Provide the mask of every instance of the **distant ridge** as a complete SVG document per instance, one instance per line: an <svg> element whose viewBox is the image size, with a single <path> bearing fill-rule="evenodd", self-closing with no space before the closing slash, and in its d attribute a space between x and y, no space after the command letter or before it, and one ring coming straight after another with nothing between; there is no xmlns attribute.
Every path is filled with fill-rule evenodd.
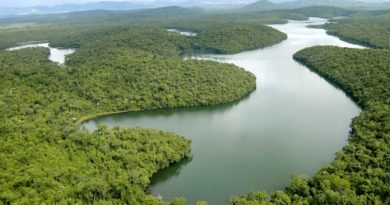
<svg viewBox="0 0 390 205"><path fill-rule="evenodd" d="M139 15L136 16L139 17L157 17L162 16L160 17L179 16L184 16L191 15L196 13L196 11L191 9L185 8L178 6L167 6L169 7L165 7L150 9L141 10L137 12L134 13Z"/></svg>
<svg viewBox="0 0 390 205"><path fill-rule="evenodd" d="M111 1L103 1L99 2L93 2L82 4L66 4L54 6L44 6L22 7L0 7L0 16L24 15L33 14L45 14L64 13L81 11L100 10L125 10L136 9L147 8L151 6L144 3L125 2Z"/></svg>
<svg viewBox="0 0 390 205"><path fill-rule="evenodd" d="M268 0L259 0L259 1L249 4L241 8L242 10L251 11L260 11L273 10L290 9L294 9L306 7L319 6L333 6L354 9L390 9L390 2L378 1L346 0L302 0L290 1L286 2L274 3Z"/></svg>
<svg viewBox="0 0 390 205"><path fill-rule="evenodd" d="M237 9L245 11L265 11L270 10L293 9L311 6L334 6L353 9L390 9L390 0L386 2L378 0L299 0L284 2L277 0L262 0L246 5L243 4L244 1L207 0L193 0L173 1L144 1L146 2L138 1L137 2L131 1L109 1L105 0L100 2L93 2L81 4L67 4L52 6L10 7L4 5L0 5L0 18L22 15L37 14L52 14L100 10L124 10L147 9L162 7L179 6L187 8L193 8L195 7L207 10L230 9L230 10Z"/></svg>
<svg viewBox="0 0 390 205"><path fill-rule="evenodd" d="M39 22L47 22L65 20L75 20L75 21L83 19L85 20L88 19L95 21L99 20L113 17L120 14L123 18L127 18L128 20L144 18L144 19L153 18L178 18L192 15L197 14L204 11L200 9L195 9L185 8L177 6L167 6L169 7L164 7L149 9L118 10L100 10L78 11L56 14L34 14L18 16L14 16L6 18L0 18L0 24L20 23Z"/></svg>
<svg viewBox="0 0 390 205"><path fill-rule="evenodd" d="M260 10L258 11L265 10L270 10L279 9L282 4L277 4L267 0L262 0L255 2L251 4L244 6L243 9L248 10Z"/></svg>

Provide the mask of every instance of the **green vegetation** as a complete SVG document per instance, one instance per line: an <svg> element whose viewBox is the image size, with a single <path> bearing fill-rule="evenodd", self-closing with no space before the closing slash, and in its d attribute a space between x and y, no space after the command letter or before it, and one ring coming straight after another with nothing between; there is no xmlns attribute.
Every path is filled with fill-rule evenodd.
<svg viewBox="0 0 390 205"><path fill-rule="evenodd" d="M345 8L355 10L368 10L389 9L390 7L389 2L379 1L365 1L343 0L339 0L335 1L331 0L302 0L286 1L274 3L276 1L264 0L259 0L251 4L244 6L243 9L248 10L255 10L259 11L266 10L291 9L299 9L303 8L319 6L335 7Z"/></svg>
<svg viewBox="0 0 390 205"><path fill-rule="evenodd" d="M375 48L383 48L390 49L390 14L385 15L365 17L360 17L349 19L345 19L339 20L335 23L327 24L325 27L329 34L335 35L347 41L361 44Z"/></svg>
<svg viewBox="0 0 390 205"><path fill-rule="evenodd" d="M53 47L67 47L78 48L89 42L125 31L135 26L142 26L146 24L150 27L165 29L166 28L181 28L196 31L200 34L194 38L176 39L187 51L202 51L224 53L234 53L248 49L259 48L271 45L286 39L285 35L271 28L260 25L267 24L287 23L286 19L299 20L304 20L312 16L328 18L343 16L376 16L388 13L388 11L356 11L327 6L315 6L306 8L263 11L236 11L216 13L199 10L176 7L170 7L147 10L119 11L99 11L77 12L65 14L37 15L24 16L6 19L0 19L0 48L4 49L25 41L49 41ZM362 34L366 33L363 29ZM378 34L382 33L379 29Z"/></svg>
<svg viewBox="0 0 390 205"><path fill-rule="evenodd" d="M292 12L297 13L304 15L308 17L313 17L328 18L326 19L344 16L348 16L352 14L354 12L353 11L341 8L330 6L311 6L313 7L308 7L295 9L291 10Z"/></svg>
<svg viewBox="0 0 390 205"><path fill-rule="evenodd" d="M183 49L187 52L195 52L230 53L236 53L241 51L259 48L263 48L278 43L283 40L287 39L288 36L274 29L255 22L244 22L236 23L220 21L209 21L205 24L204 21L183 21L175 22L167 26L171 28L177 28L185 30L190 30L199 34L194 37L188 38L187 42L190 43Z"/></svg>
<svg viewBox="0 0 390 205"><path fill-rule="evenodd" d="M216 53L236 53L242 51L251 49L262 48L276 44L283 40L287 39L287 35L280 32L275 29L262 25L258 23L244 23L236 24L226 23L226 25L222 25L216 23L212 26L209 25L210 29L205 29L205 32L200 32L195 38L195 43L192 44L192 50L196 50L195 44L201 48L201 49L212 50Z"/></svg>
<svg viewBox="0 0 390 205"><path fill-rule="evenodd" d="M150 109L215 104L229 102L239 98L255 88L255 79L253 75L232 65L213 62L161 57L144 51L128 49L122 51L107 47L107 52L112 54L110 60L103 59L70 67L60 67L47 60L48 50L42 48L26 49L10 52L0 51L1 88L0 101L1 120L0 125L1 184L0 201L5 204L10 203L28 204L35 203L85 203L100 202L152 204L163 203L150 196L146 196L143 191L149 184L149 178L157 171L189 155L190 149L190 142L182 137L169 133L138 128L129 130L117 128L111 129L100 127L98 131L90 133L84 130L78 130L75 124L80 117L88 114L104 112Z"/></svg>
<svg viewBox="0 0 390 205"><path fill-rule="evenodd" d="M349 144L337 153L336 159L328 166L323 167L311 178L299 176L294 177L291 184L286 188L285 192L279 191L269 195L264 192L252 192L240 197L232 197L228 200L234 205L255 204L371 204L390 204L390 198L388 194L390 189L389 179L390 175L389 163L390 147L390 51L369 49L365 50L342 48L327 46L319 46L305 49L294 55L294 59L302 63L325 78L338 86L346 92L363 108L363 112L353 120L351 133L349 137Z"/></svg>
<svg viewBox="0 0 390 205"><path fill-rule="evenodd" d="M331 17L345 15L357 17L326 26L330 33L378 48L389 48L388 18L381 22L379 17L356 18L366 14L329 7L315 7L303 9L245 13L238 12L214 14L174 7L160 9L116 12L108 11L79 12L70 14L36 16L32 20L27 17L0 20L4 24L0 28L0 48L6 48L25 41L48 40L52 46L73 47L79 49L67 59L66 67L60 67L47 60L48 49L33 48L10 52L0 51L0 170L0 204L93 204L166 204L145 193L151 176L159 170L186 157L190 157L190 141L173 133L140 128L128 129L99 127L97 131L90 133L78 127L79 122L102 113L220 104L236 100L255 89L255 76L235 66L208 61L182 60L180 55L190 52L232 53L272 45L285 39L286 35L260 23L286 23L285 18L301 20L308 16ZM240 198L231 197L229 201L234 204L389 204L389 113L389 81L390 53L384 50L359 50L328 47L315 47L299 52L295 58L343 89L363 108L363 113L353 121L349 145L339 152L335 161L330 165L321 169L313 178L295 177L285 192L279 191L269 195L263 192L252 192ZM165 28L179 28L198 32L196 37L188 37L166 31ZM183 204L186 200L178 197L170 204Z"/></svg>
<svg viewBox="0 0 390 205"><path fill-rule="evenodd" d="M252 21L265 23L270 24L280 24L287 23L287 19L292 20L306 20L310 17L333 18L342 16L346 16L357 15L360 11L351 10L330 6L312 6L301 8L296 8L296 7L288 9L286 8L264 9L268 6L261 5L267 1L260 1L260 8L255 5L251 5L247 7L235 12L216 15L210 16L214 19L224 18L225 19L234 19L235 21L252 22Z"/></svg>
<svg viewBox="0 0 390 205"><path fill-rule="evenodd" d="M254 17L254 16L259 15L264 15L266 14L278 17L283 19L298 20L306 20L310 17L329 18L329 19L342 16L350 16L360 11L345 9L337 7L331 6L310 6L299 8L292 8L286 9L288 8L270 9L262 10L261 8L251 7L247 6L249 7L243 11L239 14L246 16L250 15ZM245 15L244 12L249 14Z"/></svg>
<svg viewBox="0 0 390 205"><path fill-rule="evenodd" d="M3 49L20 41L41 40L49 40L52 45L79 48L67 60L66 66L60 67L48 60L48 49L40 48L31 48L9 52L0 50L0 111L1 115L0 126L0 185L0 204L74 204L78 203L117 204L165 204L165 202L145 193L149 185L151 176L159 170L186 157L190 157L190 141L173 133L140 128L128 129L99 127L95 132L90 133L77 127L81 121L100 114L113 112L221 104L236 100L255 89L255 76L233 65L217 63L212 61L184 60L179 56L185 51L193 51L202 50L224 52L232 52L270 45L284 39L285 35L271 28L255 23L237 25L221 21L195 24L192 30L199 29L199 36L195 38L182 36L165 30L173 21L154 22L146 26L130 23L119 22L113 24L109 21L98 23L89 20L76 23L70 21L61 25L56 25L49 23L25 24L0 28L0 43ZM219 32L220 37L210 41L205 36ZM172 204L183 204L185 199L173 199ZM217 25L214 29L211 24Z"/></svg>
<svg viewBox="0 0 390 205"><path fill-rule="evenodd" d="M7 18L0 18L0 24L5 24L28 23L34 22L35 23L65 23L69 22L73 23L88 22L86 21L97 23L104 21L116 24L116 23L133 22L152 22L158 20L166 20L196 16L203 13L200 10L193 9L195 10L174 6L166 7L152 9L122 10L117 11L103 10L97 10L76 12L53 14L47 14L25 15L18 16Z"/></svg>
<svg viewBox="0 0 390 205"><path fill-rule="evenodd" d="M62 22L60 25L52 23L34 24L22 24L0 28L0 48L7 48L16 45L17 43L29 41L49 41L52 47L63 47L82 48L83 46L103 39L109 41L112 36L131 35L134 37L126 39L131 43L132 48L146 47L150 50L163 48L172 49L171 55L176 55L176 51L181 52L202 52L225 53L236 53L241 51L269 46L285 40L288 36L270 27L265 26L257 22L236 22L224 20L193 20L189 19L175 20L164 19L160 21L156 18L154 22L145 23L145 19L138 21L125 21L128 17L125 15L119 15L113 18L119 20L113 23L111 19L100 22L89 19L78 22L68 21ZM185 37L178 34L167 34L166 28L179 28L196 31L199 35L192 37ZM165 43L172 44L173 47L165 47ZM160 40L160 36L168 41ZM164 55L169 52L165 49ZM154 39L153 42L146 37ZM141 25L142 24L147 24L147 26Z"/></svg>
<svg viewBox="0 0 390 205"><path fill-rule="evenodd" d="M354 99L354 101L364 108L369 101L381 101L386 104L390 104L390 57L390 51L386 50L370 49L352 49L332 47L315 47L301 51L295 55L295 59L312 69L328 80L334 83L338 86Z"/></svg>
<svg viewBox="0 0 390 205"><path fill-rule="evenodd" d="M81 79L77 79L77 68L61 68L47 60L48 50L44 49L25 49L20 51L8 52L0 51L1 60L0 67L1 77L0 112L2 112L0 126L0 140L1 170L0 177L1 185L0 200L1 204L15 203L19 204L88 203L109 201L114 204L125 203L161 203L152 197L143 195L143 191L149 183L149 177L156 171L189 155L190 147L190 142L182 137L169 133L138 128L130 130L116 128L109 130L101 126L98 131L92 133L82 130L78 130L73 123L84 114L90 112L99 112L101 108L82 95L76 86L88 86ZM111 89L116 90L115 85L111 84ZM109 106L103 109L109 110L113 107ZM111 105L116 105L114 100Z"/></svg>
<svg viewBox="0 0 390 205"><path fill-rule="evenodd" d="M384 14L388 11L375 11L366 12L349 10L328 6L314 6L305 8L264 11L234 11L218 13L192 9L186 9L178 7L170 7L147 10L119 11L99 11L77 12L65 14L34 15L4 19L0 19L0 48L4 49L26 41L49 41L52 46L59 47L70 47L77 48L88 42L124 31L134 26L142 26L146 24L150 27L163 28L181 28L196 31L201 34L193 38L188 38L182 46L185 50L225 53L233 53L249 49L265 47L286 39L285 35L271 28L266 27L260 24L276 24L287 23L286 19L299 20L307 20L307 17L318 17L329 18L341 16L372 16Z"/></svg>

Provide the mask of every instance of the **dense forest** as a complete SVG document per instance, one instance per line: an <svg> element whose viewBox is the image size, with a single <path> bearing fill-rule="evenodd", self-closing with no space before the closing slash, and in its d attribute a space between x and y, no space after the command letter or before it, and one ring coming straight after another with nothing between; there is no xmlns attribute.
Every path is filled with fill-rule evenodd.
<svg viewBox="0 0 390 205"><path fill-rule="evenodd" d="M61 67L48 60L49 50L42 48L32 48L9 52L0 51L0 170L0 204L93 204L167 204L144 192L150 184L150 177L159 170L190 156L191 142L185 138L174 133L141 128L127 129L117 128L109 129L102 125L92 133L78 127L79 123L94 116L105 113L191 106L204 106L230 102L238 99L255 89L255 76L233 65L207 61L183 60L182 55L193 52L232 53L273 45L287 38L285 34L262 24L269 23L287 23L286 19L306 20L308 16L331 17L346 15L354 18L337 20L325 27L330 33L346 39L379 48L389 48L389 19L385 17L388 12L354 11L330 7L314 7L299 9L257 12L212 13L175 7L137 11L98 11L53 15L40 15L7 19L0 19L0 48L4 49L25 41L49 41L52 46L78 49L67 58L66 65ZM341 88L363 108L361 115L354 119L348 145L338 153L336 159L328 166L324 167L312 178L297 176L286 189L268 195L264 192L252 192L240 197L232 197L228 200L233 204L389 204L389 123L390 52L385 50L360 50L329 47L315 47L298 52L294 58ZM198 36L188 37L167 31L168 28L179 28L196 32ZM176 198L170 204L184 204L186 199Z"/></svg>
<svg viewBox="0 0 390 205"><path fill-rule="evenodd" d="M222 53L236 53L241 51L267 47L287 39L286 35L274 29L256 22L244 22L236 23L216 21L210 21L206 24L202 21L180 21L182 22L172 23L169 27L187 30L191 30L199 34L194 37L189 39L189 45L184 49L188 52L194 52L210 53L210 52L219 54Z"/></svg>
<svg viewBox="0 0 390 205"><path fill-rule="evenodd" d="M103 11L100 13L95 11L67 14L42 16L36 21L22 17L11 20L4 20L4 25L0 27L0 48L4 49L9 47L14 46L18 43L32 41L49 41L51 46L56 47L78 48L86 44L104 37L108 38L113 35L126 32L138 32L138 38L142 37L141 33L147 34L148 30L141 31L145 26L163 30L174 27L197 31L199 35L192 37L183 38L178 35L175 37L171 36L171 41L175 41L180 45L181 49L192 52L196 51L226 53L234 53L249 49L260 48L272 45L286 39L286 35L272 28L262 25L264 23L271 23L275 21L282 23L286 22L283 15L261 15L250 22L244 22L229 18L223 15L215 20L211 20L212 14L206 15L206 17L198 16L196 12L188 9L172 7L167 8L153 9L140 12L128 11L115 12L113 11ZM159 48L158 44L165 40L160 40L154 47ZM33 15L32 18L38 18Z"/></svg>
<svg viewBox="0 0 390 205"><path fill-rule="evenodd" d="M390 49L390 14L386 12L387 14L376 16L367 15L367 13L359 14L354 14L357 16L354 18L346 19L342 19L335 21L335 23L326 24L325 27L328 33L334 35L338 36L344 40L356 43L375 48L383 48Z"/></svg>
<svg viewBox="0 0 390 205"><path fill-rule="evenodd" d="M390 126L390 51L384 50L366 49L362 50L358 49L341 48L329 46L317 46L300 51L294 55L295 59L341 88L349 95L363 108L363 112L353 120L351 133L349 137L349 144L336 154L336 159L329 165L322 168L311 178L296 175L284 192L278 191L269 195L264 192L252 192L240 197L230 197L230 202L235 205L254 204L369 204L390 204L389 194L390 186L389 182L390 172Z"/></svg>
<svg viewBox="0 0 390 205"><path fill-rule="evenodd" d="M128 129L99 127L96 131L91 133L78 127L80 122L100 114L122 111L135 111L164 108L211 105L230 102L238 99L256 88L254 75L233 65L209 61L185 60L180 56L183 52L201 50L225 52L235 52L274 44L286 38L284 34L271 28L252 23L237 25L220 21L211 23L217 27L210 26L211 22L201 25L198 21L194 26L199 34L197 38L186 37L176 33L166 31L167 23L152 23L148 26L121 23L113 24L106 22L99 24L84 22L72 27L72 23L60 25L46 24L3 27L0 33L3 48L20 41L49 39L52 45L78 48L76 52L67 58L66 65L61 67L47 59L49 52L44 48L31 48L14 51L0 51L0 66L1 80L0 109L1 114L0 128L1 181L0 204L73 204L77 203L124 204L165 204L165 202L145 194L152 175L159 170L186 157L190 157L190 141L173 133L140 128ZM219 37L213 41L201 36L220 32ZM232 38L245 37L239 44L227 45ZM184 199L173 199L172 204L182 204ZM254 37L248 40L249 35Z"/></svg>
<svg viewBox="0 0 390 205"><path fill-rule="evenodd" d="M92 133L77 129L79 119L89 115L104 112L151 109L216 104L229 102L239 98L255 88L255 79L253 75L232 65L206 61L188 60L184 61L178 58L161 57L148 52L132 49L124 50L106 47L108 58L93 61L75 66L60 67L47 60L48 50L41 48L33 48L10 52L0 51L1 85L0 105L2 119L0 123L1 185L0 201L5 204L12 203L24 204L39 203L85 203L110 201L116 203L162 204L152 196L146 196L143 191L148 185L152 174L170 164L190 155L190 142L182 137L169 133L145 129L107 129L103 127Z"/></svg>
<svg viewBox="0 0 390 205"><path fill-rule="evenodd" d="M17 43L29 41L49 41L52 46L57 47L71 47L76 48L81 47L82 44L104 36L109 36L124 30L128 30L131 26L141 26L146 25L159 28L181 28L189 30L198 31L200 35L192 39L192 43L185 47L197 50L201 49L209 51L217 47L217 52L224 53L233 53L241 51L247 46L251 48L257 48L271 45L286 38L286 36L268 27L261 26L260 24L280 24L287 23L287 19L296 20L306 20L310 17L317 17L330 18L340 16L350 16L357 15L370 16L377 13L356 11L327 6L315 6L306 8L264 11L252 11L210 12L193 9L187 9L179 7L169 7L146 10L124 11L95 11L77 12L64 14L34 15L0 19L0 48L4 49L16 45ZM234 44L230 45L232 39L235 39Z"/></svg>

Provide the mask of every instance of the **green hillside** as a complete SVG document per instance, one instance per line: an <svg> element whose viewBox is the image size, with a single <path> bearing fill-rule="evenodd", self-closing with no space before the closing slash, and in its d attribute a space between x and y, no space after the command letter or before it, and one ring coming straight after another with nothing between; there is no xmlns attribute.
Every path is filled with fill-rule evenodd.
<svg viewBox="0 0 390 205"><path fill-rule="evenodd" d="M353 42L376 48L383 48L390 49L390 14L387 13L390 11L382 11L387 14L377 16L372 12L364 15L370 15L365 17L354 17L356 18L338 20L336 23L326 24L325 27L328 33L339 37L347 41ZM374 14L376 16L370 16Z"/></svg>

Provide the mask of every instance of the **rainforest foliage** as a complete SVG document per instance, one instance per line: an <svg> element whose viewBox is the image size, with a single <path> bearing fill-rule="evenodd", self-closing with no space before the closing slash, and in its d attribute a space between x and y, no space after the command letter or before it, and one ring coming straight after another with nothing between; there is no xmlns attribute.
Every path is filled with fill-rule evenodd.
<svg viewBox="0 0 390 205"><path fill-rule="evenodd" d="M337 20L335 23L328 24L327 23L325 27L330 34L338 36L343 39L348 41L365 45L370 47L377 48L383 48L390 49L390 14L381 15L377 16L363 16L367 13L359 15L356 14L357 17L354 18Z"/></svg>
<svg viewBox="0 0 390 205"><path fill-rule="evenodd" d="M270 27L255 22L237 23L221 21L209 21L205 22L193 21L182 21L178 22L151 23L148 27L128 23L113 25L104 25L65 24L60 26L56 25L48 24L33 25L29 24L22 24L8 29L0 27L0 47L5 48L13 46L20 42L33 41L49 41L51 46L58 47L67 47L78 48L93 41L100 40L105 37L110 38L111 36L119 34L124 35L126 34L133 35L133 44L137 39L146 40L146 35L155 39L155 44L144 44L140 41L137 46L149 46L150 49L159 49L161 44L165 44L164 40L159 40L159 38L152 36L157 32L161 32L167 32L165 28L181 28L189 30L196 30L199 35L192 37L185 37L178 34L170 35L168 40L175 43L178 48L190 52L197 52L234 53L250 49L261 48L272 45L286 39L286 35Z"/></svg>
<svg viewBox="0 0 390 205"><path fill-rule="evenodd" d="M294 58L342 89L354 99L363 109L362 113L352 121L351 132L349 139L349 144L336 154L336 158L331 164L322 168L311 178L296 176L292 179L292 183L286 188L285 192L279 191L269 195L264 192L251 192L239 198L233 196L229 199L231 203L236 205L257 204L345 204L390 204L389 194L390 186L389 180L390 176L390 69L390 51L385 50L367 49L362 50L358 49L341 48L329 46L319 46L302 50L295 54Z"/></svg>
<svg viewBox="0 0 390 205"><path fill-rule="evenodd" d="M48 50L43 48L32 48L9 52L0 51L1 84L0 105L1 118L0 125L1 185L0 202L5 204L12 203L24 204L41 203L85 203L100 202L140 204L161 204L162 202L144 194L144 190L149 184L149 178L157 171L189 155L190 149L190 142L182 137L170 133L145 129L108 129L101 127L94 133L76 129L76 121L85 115L104 112L121 111L217 104L234 101L255 88L255 76L233 65L212 62L161 57L144 51L130 49L121 52L107 46L107 51L111 56L103 60L72 66L60 67L47 60Z"/></svg>
<svg viewBox="0 0 390 205"><path fill-rule="evenodd" d="M245 22L235 23L219 21L210 21L206 24L202 21L180 21L169 24L169 27L193 31L199 35L188 38L186 47L184 48L186 52L197 52L228 53L236 53L241 51L259 48L263 48L277 43L288 38L286 35L270 27L254 22Z"/></svg>
<svg viewBox="0 0 390 205"><path fill-rule="evenodd" d="M178 7L167 7L158 9L146 10L141 12L127 11L101 11L101 13L95 11L53 15L44 15L36 21L29 19L25 21L25 17L21 17L11 20L4 20L4 25L0 27L0 48L7 48L16 45L17 43L29 41L49 41L51 46L56 47L66 47L79 48L86 44L104 37L108 38L113 35L120 33L133 32L129 35L137 35L135 39L141 38L144 33L152 37L153 33L146 33L151 30L142 30L145 25L154 28L162 30L173 27L184 28L190 30L196 30L199 34L194 37L183 37L178 34L170 37L170 41L176 41L180 48L189 52L195 52L199 51L206 52L229 53L234 53L250 49L260 48L272 45L286 39L286 35L270 27L262 25L262 23L270 23L277 20L281 20L284 16L260 16L253 21L249 22L244 22L224 16L215 20L196 15L198 13L191 10ZM165 41L155 38L158 42L153 45L141 45L157 48ZM38 17L31 16L33 19ZM282 20L282 24L286 21Z"/></svg>
<svg viewBox="0 0 390 205"><path fill-rule="evenodd" d="M254 35L254 41L243 45L226 46L232 38L224 37L232 34L221 32L214 42L205 42L201 39L186 37L176 33L166 31L166 23L150 23L149 27L135 24L104 22L100 23L79 22L60 25L48 24L33 24L6 26L0 29L1 43L2 47L10 46L19 41L42 40L50 40L53 45L72 47L77 47L77 51L68 58L66 65L60 66L48 60L49 50L45 48L30 48L14 51L0 51L0 159L0 204L167 204L162 201L144 193L150 183L150 177L159 170L186 157L190 157L190 141L173 133L140 128L128 129L115 128L109 129L101 125L95 132L89 132L78 127L80 122L101 113L220 104L235 101L256 88L254 75L231 64L223 64L211 61L185 60L179 55L185 50L191 50L193 45L197 43L212 51L231 52L270 45L284 39L285 35L273 29L257 24L249 24L238 26L236 31L234 25L221 22L217 29L205 26L203 32L232 31L235 36L242 36ZM270 32L280 39L261 38L262 35L270 35ZM184 199L173 199L172 204L182 204Z"/></svg>
<svg viewBox="0 0 390 205"><path fill-rule="evenodd" d="M255 89L255 76L235 66L208 61L183 60L182 55L194 52L232 53L271 45L286 39L286 35L260 23L285 23L286 19L305 20L310 15L333 17L337 15L358 16L373 15L373 12L354 12L330 7L245 13L237 12L218 14L176 7L136 11L97 11L52 15L39 15L0 20L0 48L4 49L25 41L49 41L52 46L77 48L76 52L68 57L64 67L47 60L49 53L45 48L31 48L9 52L0 50L0 204L166 204L156 198L145 193L153 173L190 155L190 141L173 133L141 128L128 129L99 127L97 131L91 132L78 128L79 122L100 113L219 104L234 101ZM231 197L230 201L234 204L389 204L389 80L389 52L382 50L359 50L328 47L316 47L299 52L295 58L343 89L363 108L363 113L353 121L349 145L339 152L335 161L330 165L321 169L313 178L294 177L291 185L284 191L279 191L269 195L263 192L252 192L240 198ZM360 19L342 20L337 24L328 25L329 32L380 48L388 48L386 31L381 28L388 21L380 21L374 17L366 17ZM167 28L179 28L196 32L197 36L189 37L166 31ZM176 198L170 204L184 204L186 199ZM365 25L368 29L368 35L360 31Z"/></svg>
<svg viewBox="0 0 390 205"><path fill-rule="evenodd" d="M390 50L372 49L352 49L332 47L328 47L315 47L301 51L294 56L295 59L311 68L329 81L333 82L354 99L354 101L364 108L368 102L372 101L383 102L390 105Z"/></svg>
<svg viewBox="0 0 390 205"><path fill-rule="evenodd" d="M149 177L158 170L189 155L190 149L190 142L184 138L171 133L142 129L107 129L101 126L96 132L90 133L84 130L78 130L74 124L77 119L86 113L103 111L78 88L87 86L86 82L78 78L76 68L60 67L47 60L48 50L41 49L28 49L11 52L0 51L1 90L0 99L1 120L0 125L0 144L1 168L0 179L1 183L0 204L53 204L57 203L68 204L100 202L113 204L130 203L161 203L152 197L144 195L144 189L149 183ZM108 85L101 84L101 87L108 87L112 90L117 90L115 84ZM118 104L114 101L103 110L112 109ZM95 81L95 86L103 82ZM100 99L109 98L105 96L99 96ZM111 76L117 75L112 72Z"/></svg>

